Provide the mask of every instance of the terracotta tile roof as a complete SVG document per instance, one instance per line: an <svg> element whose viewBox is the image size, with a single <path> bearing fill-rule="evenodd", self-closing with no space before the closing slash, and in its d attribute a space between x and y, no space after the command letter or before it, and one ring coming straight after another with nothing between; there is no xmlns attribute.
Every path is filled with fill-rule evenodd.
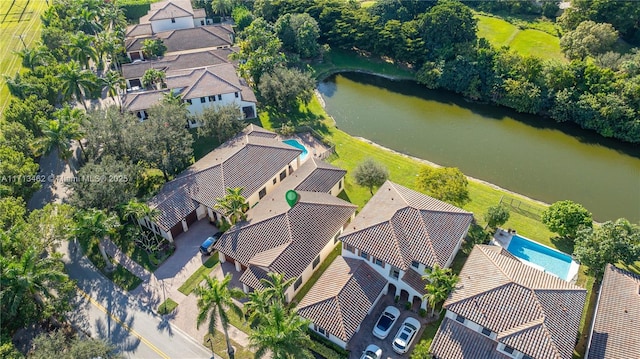
<svg viewBox="0 0 640 359"><path fill-rule="evenodd" d="M151 3L150 9L147 14L140 19L140 23L156 20L193 16L193 8L189 0L169 0L155 3Z"/></svg>
<svg viewBox="0 0 640 359"><path fill-rule="evenodd" d="M585 290L556 277L537 270L522 263L500 247L477 245L468 258L460 274L460 283L445 302L445 308L497 333L499 340L536 359L556 358L561 359L571 358L586 296Z"/></svg>
<svg viewBox="0 0 640 359"><path fill-rule="evenodd" d="M165 230L169 229L197 207L197 202L213 208L217 198L224 196L226 188L244 187L242 194L246 197L258 191L264 184L277 175L280 170L296 159L301 151L286 145L274 138L260 137L249 135L253 132L264 132L264 129L257 130L258 126L250 125L238 135L223 144L192 165L175 179L165 184L157 195L148 202L150 207L159 209L161 214L158 220L158 225Z"/></svg>
<svg viewBox="0 0 640 359"><path fill-rule="evenodd" d="M167 48L166 54L171 55L172 53L190 51L200 49L207 49L225 47L231 47L233 44L234 33L232 28L228 25L212 25L181 29L159 32L155 34L148 34L146 28L138 25L141 28L130 28L131 36L125 40L125 47L127 52L137 51L141 51L145 38L161 39Z"/></svg>
<svg viewBox="0 0 640 359"><path fill-rule="evenodd" d="M454 250L471 223L473 215L461 209L394 183L387 180L380 188L345 231L341 237L343 242L370 254L404 270L410 267L412 261L416 261L432 267L436 264L444 266L454 254Z"/></svg>
<svg viewBox="0 0 640 359"><path fill-rule="evenodd" d="M470 330L459 323L446 317L442 322L432 342L430 349L434 359L509 359L511 358L501 353L496 350L497 342L477 332Z"/></svg>
<svg viewBox="0 0 640 359"><path fill-rule="evenodd" d="M241 283L245 284L251 288L258 289L263 289L263 286L260 280L263 279L269 280L268 271L260 267L256 266L249 266L244 272L239 279Z"/></svg>
<svg viewBox="0 0 640 359"><path fill-rule="evenodd" d="M426 285L426 281L422 279L422 277L418 272L411 268L410 268L405 271L403 276L401 280L408 284L415 290L422 295L426 294L425 285Z"/></svg>
<svg viewBox="0 0 640 359"><path fill-rule="evenodd" d="M310 320L315 324L328 332L344 341L350 340L388 282L364 261L362 260L338 256L322 275L298 305L298 314Z"/></svg>
<svg viewBox="0 0 640 359"><path fill-rule="evenodd" d="M171 76L174 71L189 69L201 68L222 63L230 63L229 55L237 51L237 48L225 48L192 53L173 55L169 55L157 60L150 60L121 65L124 79L140 79L148 69L152 68L160 70L165 72L167 76Z"/></svg>
<svg viewBox="0 0 640 359"><path fill-rule="evenodd" d="M594 324L592 330L588 355L588 359L608 359L631 358L634 352L640 356L640 334L638 330L640 326L640 275L629 272L608 264L602 281Z"/></svg>

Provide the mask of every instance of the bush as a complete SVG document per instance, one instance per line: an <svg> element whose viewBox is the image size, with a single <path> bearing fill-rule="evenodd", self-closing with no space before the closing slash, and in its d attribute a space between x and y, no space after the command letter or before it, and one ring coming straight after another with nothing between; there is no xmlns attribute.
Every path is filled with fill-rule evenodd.
<svg viewBox="0 0 640 359"><path fill-rule="evenodd" d="M349 351L343 349L334 343L328 340L324 337L313 331L309 329L308 332L313 344L308 348L314 351L328 359L339 358L349 358Z"/></svg>
<svg viewBox="0 0 640 359"><path fill-rule="evenodd" d="M150 9L150 4L157 0L119 0L118 5L123 11L124 14L128 21L137 21L141 17L147 14Z"/></svg>
<svg viewBox="0 0 640 359"><path fill-rule="evenodd" d="M424 308L420 308L419 312L419 316L423 318L426 317L427 312Z"/></svg>

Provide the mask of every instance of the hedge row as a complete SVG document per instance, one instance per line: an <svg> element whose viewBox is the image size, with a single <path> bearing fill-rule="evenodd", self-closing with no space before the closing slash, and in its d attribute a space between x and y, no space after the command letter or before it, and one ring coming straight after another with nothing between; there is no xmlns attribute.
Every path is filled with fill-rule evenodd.
<svg viewBox="0 0 640 359"><path fill-rule="evenodd" d="M119 0L118 5L123 11L128 21L137 21L141 17L147 14L150 9L150 4L159 1L157 0Z"/></svg>

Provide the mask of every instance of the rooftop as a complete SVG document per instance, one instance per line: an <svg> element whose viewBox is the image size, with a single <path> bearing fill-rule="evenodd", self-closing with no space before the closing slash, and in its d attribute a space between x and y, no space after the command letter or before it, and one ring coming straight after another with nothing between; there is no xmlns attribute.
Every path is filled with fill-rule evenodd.
<svg viewBox="0 0 640 359"><path fill-rule="evenodd" d="M199 49L211 49L232 46L234 33L232 28L228 25L224 24L218 25L210 25L191 28L173 30L156 33L155 35L149 34L147 28L129 28L129 33L137 37L131 37L126 40L125 45L128 52L141 50L143 45L144 40L150 38L161 39L167 48L166 54L170 54L178 52L186 52Z"/></svg>

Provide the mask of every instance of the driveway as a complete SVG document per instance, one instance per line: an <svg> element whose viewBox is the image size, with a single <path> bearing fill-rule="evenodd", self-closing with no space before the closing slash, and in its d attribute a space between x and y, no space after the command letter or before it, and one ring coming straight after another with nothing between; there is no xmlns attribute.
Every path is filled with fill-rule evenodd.
<svg viewBox="0 0 640 359"><path fill-rule="evenodd" d="M409 358L415 344L419 342L421 336L427 322L426 318L421 318L417 313L404 309L404 306L395 303L393 295L387 294L382 297L369 315L364 320L361 325L359 332L354 335L350 341L347 349L351 351L350 359L358 359L369 344L374 344L382 349L382 358ZM409 316L419 320L422 325L407 354L401 355L393 351L391 343L402 323ZM388 336L383 340L377 338L373 336L372 331L379 317L385 308L390 305L397 307L400 311L400 316L392 328Z"/></svg>

